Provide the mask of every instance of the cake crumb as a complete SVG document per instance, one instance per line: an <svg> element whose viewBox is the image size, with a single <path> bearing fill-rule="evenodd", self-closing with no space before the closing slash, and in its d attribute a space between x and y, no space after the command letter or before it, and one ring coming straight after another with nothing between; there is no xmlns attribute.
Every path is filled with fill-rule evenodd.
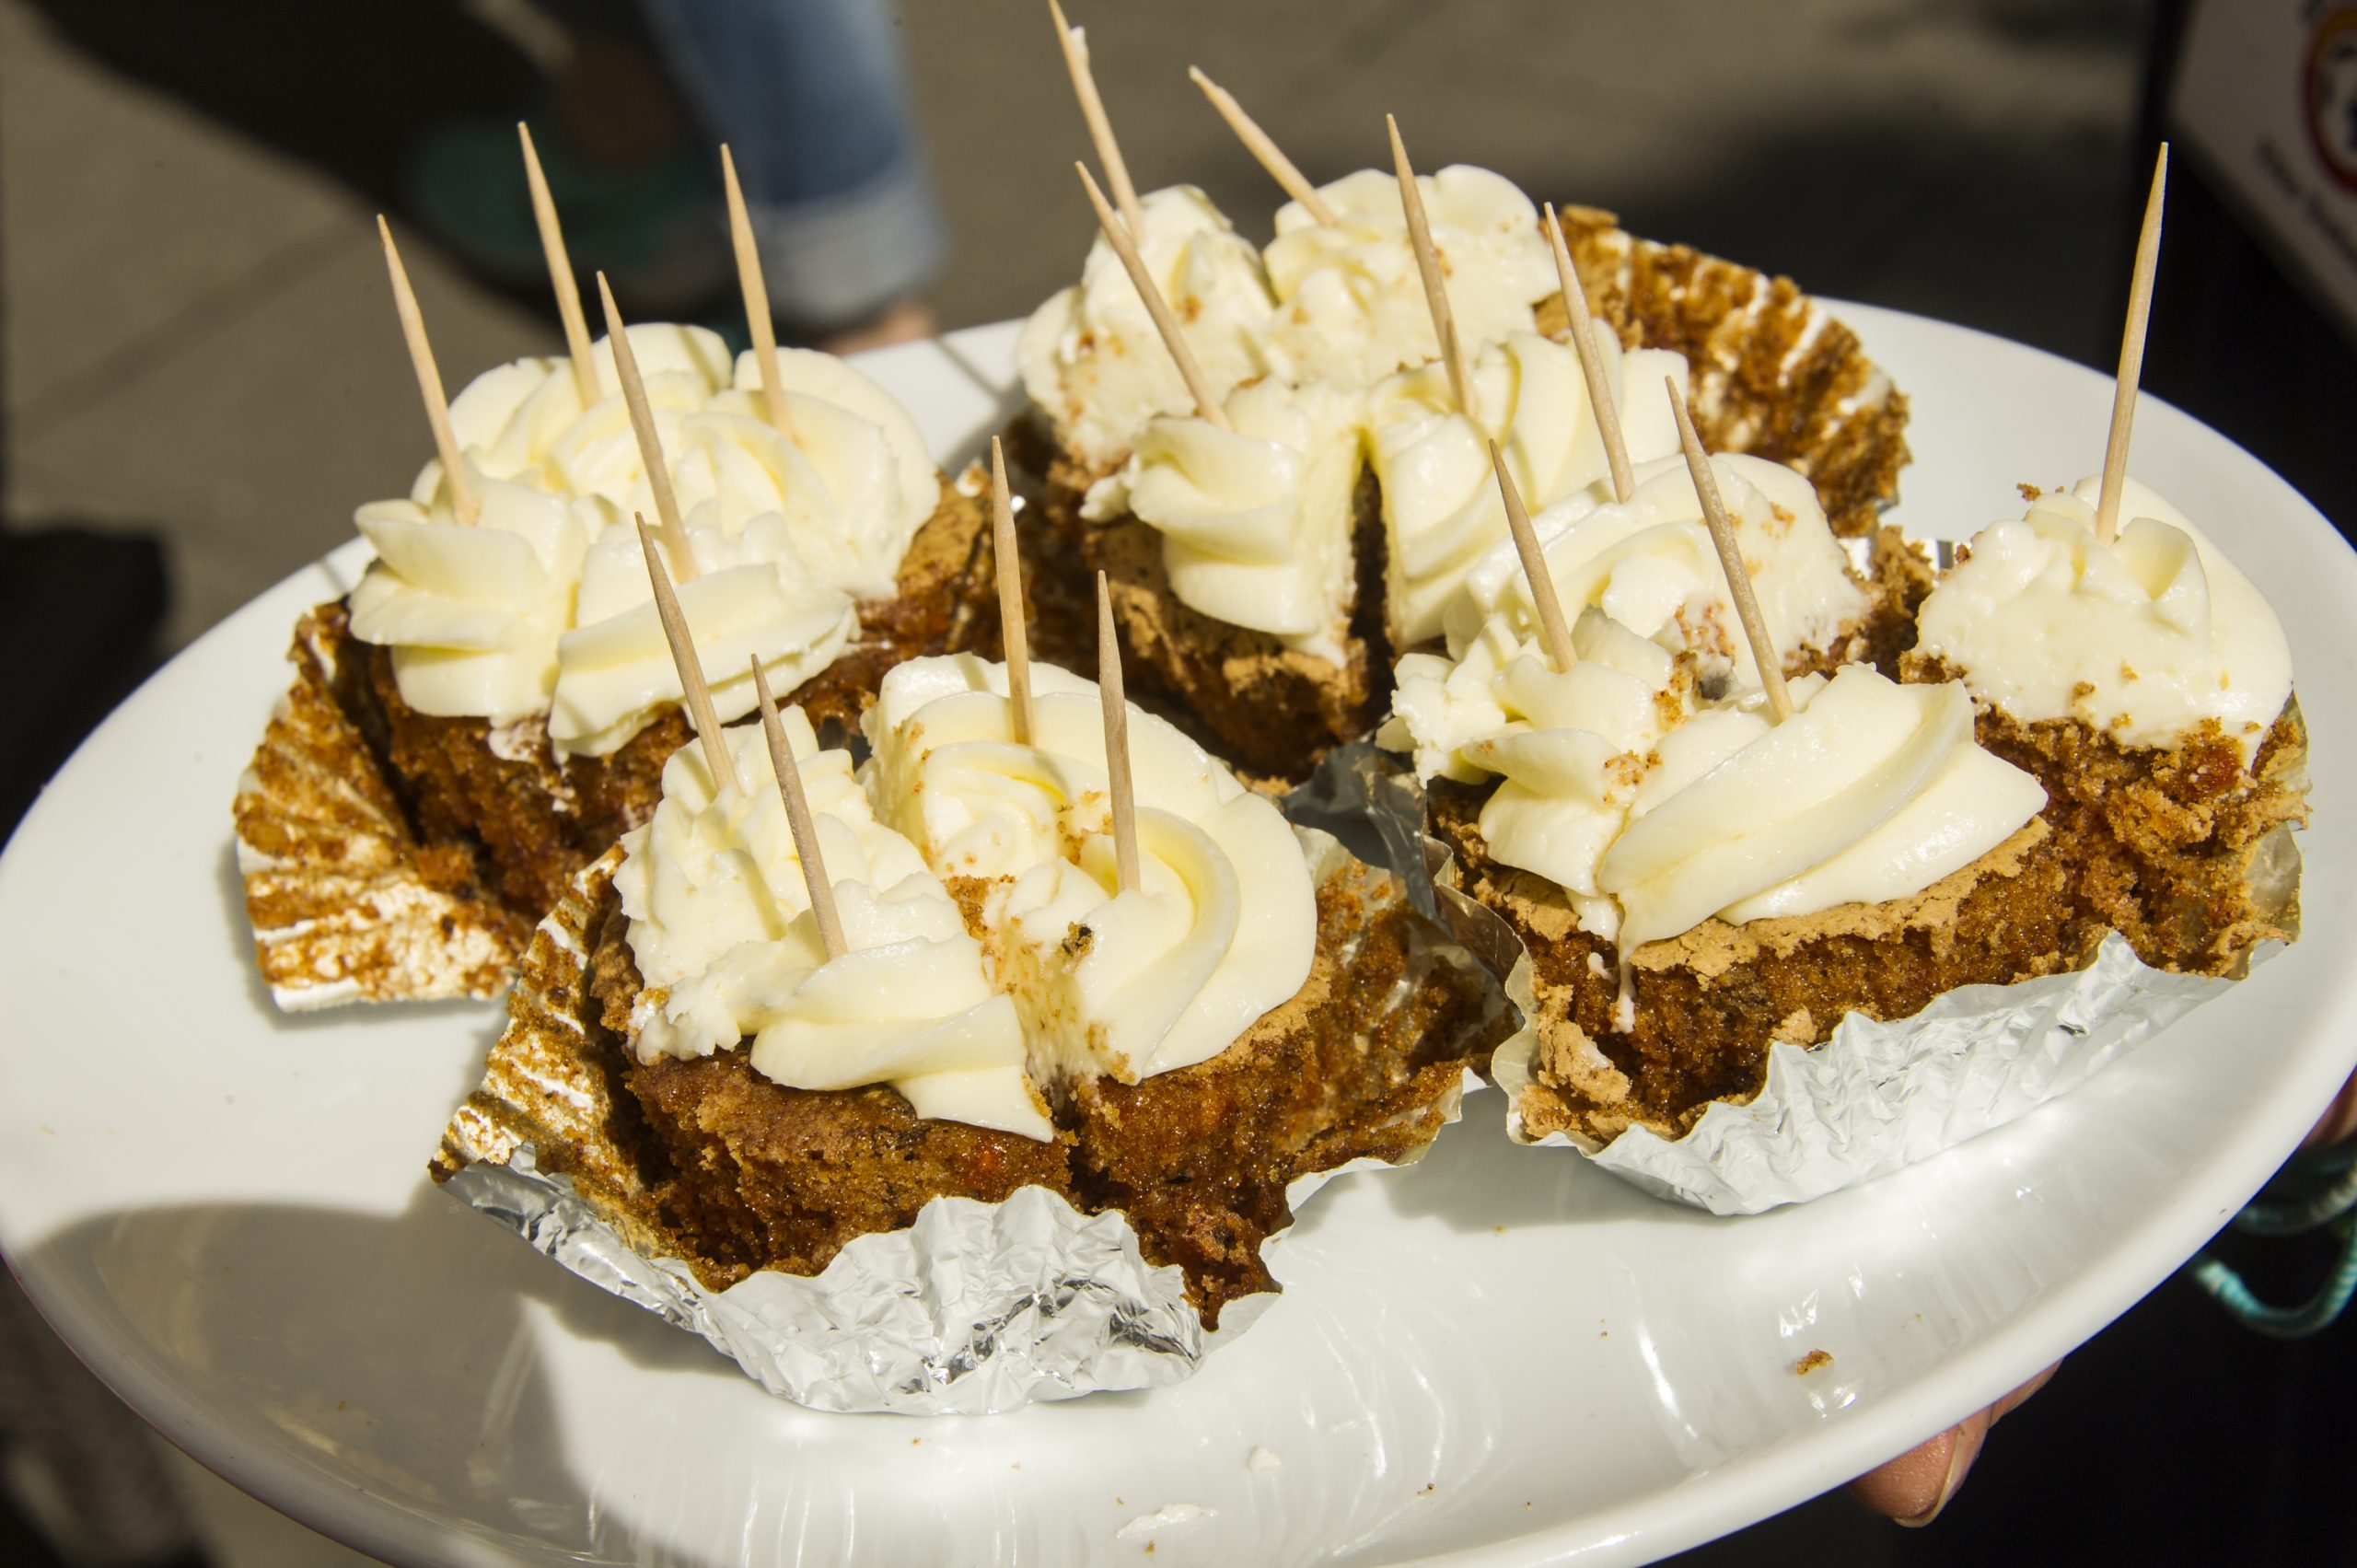
<svg viewBox="0 0 2357 1568"><path fill-rule="evenodd" d="M2041 498L2044 492L2039 486L2026 482L2017 482L2016 488L2023 500L2026 503L2034 503Z"/></svg>
<svg viewBox="0 0 2357 1568"><path fill-rule="evenodd" d="M1822 1349L1813 1349L1796 1362L1794 1366L1795 1376L1805 1376L1821 1368L1831 1364L1834 1358L1831 1353Z"/></svg>

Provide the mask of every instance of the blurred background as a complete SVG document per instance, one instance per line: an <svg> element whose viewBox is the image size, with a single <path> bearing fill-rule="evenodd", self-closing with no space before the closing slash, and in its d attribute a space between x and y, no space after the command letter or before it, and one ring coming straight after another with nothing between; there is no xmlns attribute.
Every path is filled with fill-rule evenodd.
<svg viewBox="0 0 2357 1568"><path fill-rule="evenodd" d="M197 6L181 0L0 0L0 645L58 675L26 699L0 828L128 683L270 584L349 538L356 503L404 492L430 448L388 295L371 217L391 216L451 389L502 360L562 347L513 177L513 122L532 115L581 263L614 265L626 313L738 325L711 180L726 79L680 68L681 0L353 0ZM1808 290L1956 320L2109 369L2143 188L2189 7L2163 0L1585 0L1074 1L1113 122L1140 187L1193 181L1260 239L1277 194L1185 78L1191 63L1231 88L1314 180L1383 162L1381 114L1396 112L1420 165L1486 164L1537 196L1615 209L1629 228L1793 275ZM847 306L819 285L787 331L807 340L1018 317L1074 276L1093 230L1070 168L1088 148L1040 0L906 0L870 6L865 45L899 59L914 122L906 286ZM1909 1537L1835 1495L1697 1555L1698 1562L1978 1562L2061 1519L2097 1551L2175 1486L2224 1502L2241 1483L2220 1464L2262 1467L2276 1516L2236 1511L2235 1545L2306 1562L2300 1458L2259 1442L2225 1459L2195 1451L2119 1459L2120 1427L2157 1422L2152 1368L2168 1363L2196 1411L2287 1376L2280 1350L2241 1339L2188 1340L2223 1320L2175 1283L2090 1349L1993 1441L1970 1490L1935 1530ZM2346 464L2350 348L2189 159L2175 183L2147 385L2252 446L2338 517L2357 518ZM65 1541L73 1560L319 1565L357 1561L174 1459L141 1456L122 1484L170 1490L152 1536ZM0 1516L0 1562L42 1563L73 1504L15 1449ZM0 1383L29 1386L24 1325L0 1342Z"/></svg>

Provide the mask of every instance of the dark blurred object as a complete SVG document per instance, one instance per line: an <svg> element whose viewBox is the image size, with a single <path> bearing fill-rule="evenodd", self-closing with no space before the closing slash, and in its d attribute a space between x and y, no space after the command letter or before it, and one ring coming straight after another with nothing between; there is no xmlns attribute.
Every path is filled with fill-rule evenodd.
<svg viewBox="0 0 2357 1568"><path fill-rule="evenodd" d="M2357 403L2357 312L2343 316L2338 301L2357 298L2357 252L2345 261L2345 280L2297 259L2284 225L2341 225L2344 218L2324 198L2339 187L2319 138L2255 129L2281 118L2327 112L2331 105L2305 103L2297 53L2287 54L2283 72L2255 74L2251 87L2265 101L2188 126L2178 86L2190 64L2191 27L2207 12L2231 16L2233 27L2260 33L2295 24L2312 29L2320 41L2335 27L2357 48L2357 7L2340 0L2170 0L2162 8L2135 156L2141 167L2163 136L2177 141L2143 386L2235 439L2304 493L2347 537L2357 538L2357 464L2351 461L2351 406ZM2304 193L2295 201L2262 203L2252 197L2247 168L2224 164L2216 149L2248 137L2251 160L2275 169L2264 177ZM2339 128L2357 145L2357 124Z"/></svg>
<svg viewBox="0 0 2357 1568"><path fill-rule="evenodd" d="M99 62L354 188L375 207L398 210L404 158L426 128L455 114L504 112L529 99L541 82L536 65L509 37L483 24L480 8L447 0L341 0L326 6L305 0L241 0L236 5L190 5L184 0L29 0L56 31Z"/></svg>
<svg viewBox="0 0 2357 1568"><path fill-rule="evenodd" d="M70 527L52 527L28 533L0 532L0 667L37 673L10 697L7 747L0 752L0 833L10 832L51 776L84 738L158 662L156 635L168 602L162 547L155 534L104 533Z"/></svg>

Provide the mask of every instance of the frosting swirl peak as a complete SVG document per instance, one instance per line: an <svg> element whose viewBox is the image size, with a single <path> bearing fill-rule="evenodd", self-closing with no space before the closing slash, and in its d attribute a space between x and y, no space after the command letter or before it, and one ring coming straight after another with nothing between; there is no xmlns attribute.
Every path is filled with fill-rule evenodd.
<svg viewBox="0 0 2357 1568"><path fill-rule="evenodd" d="M868 786L940 875L983 881L982 920L994 981L1011 993L1029 1035L1034 1072L1045 1082L1103 1074L1128 1084L1213 1057L1303 985L1316 954L1316 900L1296 839L1280 813L1167 723L1132 708L1130 727L1141 847L1141 886L1120 891L1113 879L1101 718L1094 683L1036 663L1034 743L1016 744L1004 667L966 656L913 660L892 670L865 724L872 749Z"/></svg>
<svg viewBox="0 0 2357 1568"><path fill-rule="evenodd" d="M957 905L906 840L877 820L842 750L821 750L798 708L781 714L801 771L849 950L827 959L764 741L756 725L726 733L742 789L713 786L699 747L681 748L665 767L663 800L650 824L624 837L625 856L614 877L644 987L633 1015L633 1048L642 1061L706 1055L749 1039L753 1068L790 1087L826 1091L885 1081L904 1095L920 1116L946 1117L1045 1141L1053 1131L1026 1074L1022 1028L1008 1000L992 988Z"/></svg>

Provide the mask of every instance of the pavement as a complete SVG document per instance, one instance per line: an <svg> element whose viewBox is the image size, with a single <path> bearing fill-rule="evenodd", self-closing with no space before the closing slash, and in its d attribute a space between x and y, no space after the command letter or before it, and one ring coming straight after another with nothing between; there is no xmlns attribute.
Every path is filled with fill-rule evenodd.
<svg viewBox="0 0 2357 1568"><path fill-rule="evenodd" d="M451 113L516 118L551 32L528 0L183 7L168 0L115 0L107 6L0 0L0 517L19 531L63 523L162 537L173 586L157 644L177 649L275 580L348 538L356 503L404 492L430 447L387 292L372 215L389 210L448 382L561 341L544 304L476 281L401 218L397 168L411 136ZM1487 164L1538 195L1615 209L1630 227L1793 275L1810 290L1962 321L2096 365L2110 359L2146 151L2132 146L2152 8L2147 0L1585 0L1585 4L1401 0L1074 0L1111 116L1140 186L1192 180L1260 238L1277 194L1185 79L1192 63L1232 89L1314 180L1383 162L1382 114L1396 112L1419 165ZM1070 165L1088 148L1038 0L908 0L898 8L954 249L934 304L947 327L1019 316L1074 276L1092 229ZM319 1568L361 1562L183 1464L185 1489L223 1568ZM1846 1562L1878 1561L1865 1536L1825 1512L1810 1551Z"/></svg>

